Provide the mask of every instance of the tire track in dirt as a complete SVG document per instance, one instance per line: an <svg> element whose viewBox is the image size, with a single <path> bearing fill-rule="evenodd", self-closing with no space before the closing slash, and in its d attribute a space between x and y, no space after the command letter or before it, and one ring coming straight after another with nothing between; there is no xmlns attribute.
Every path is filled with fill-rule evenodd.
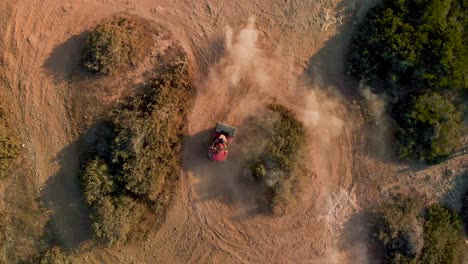
<svg viewBox="0 0 468 264"><path fill-rule="evenodd" d="M12 101L15 112L19 113L18 120L24 121L19 127L22 140L27 147L31 161L33 174L37 187L46 184L43 200L47 208L51 210L51 222L65 247L72 247L82 238L78 238L88 233L86 229L87 225L81 213L87 211L79 205L80 191L74 179L78 166L76 158L62 161L66 167L61 175L56 175L58 168L57 160L62 147L67 145L71 140L70 129L65 106L67 102L63 88L53 85L41 68L45 53L50 48L50 42L42 40L45 32L40 30L49 26L48 18L57 16L50 9L40 10L44 3L43 1L35 1L34 3L23 5L19 3L12 7L12 15L2 38L7 48L3 50L2 58L7 62L3 69L8 79L9 84L6 91L11 97L17 99ZM47 188L52 184L56 185L52 191ZM58 26L54 31L60 37ZM54 180L48 180L49 176L54 176ZM53 42L55 39L46 39Z"/></svg>
<svg viewBox="0 0 468 264"><path fill-rule="evenodd" d="M59 79L71 72L67 66L78 61L67 61L76 51L62 51L64 56L52 56L63 43L93 26L98 21L118 12L127 10L143 17L152 19L168 27L186 50L192 62L198 93L190 121L185 166L178 193L161 229L145 242L116 249L96 250L83 255L83 262L110 263L117 261L192 263L209 262L257 262L261 263L284 262L333 262L325 258L336 249L336 240L339 235L339 222L343 208L332 202L344 202L351 191L352 138L352 125L347 123L342 134L330 144L327 155L334 161L315 159L316 166L328 163L329 174L315 178L303 210L278 218L254 215L244 206L228 200L244 191L221 185L233 180L224 176L233 174L229 165L224 168L206 162L207 130L217 121L226 118L236 123L237 116L229 112L229 107L241 100L246 91L232 91L223 98L224 105L217 104L209 94L204 94L203 82L209 67L222 55L224 26L230 25L236 28L245 22L248 16L255 15L260 34L259 45L271 51L280 45L293 60L295 69L304 67L304 61L320 49L329 37L336 33L336 24L327 25L328 30L322 31L325 21L321 20L324 10L334 11L341 1L288 1L208 1L119 1L94 0L76 1L30 1L2 2L0 7L12 9L12 15L0 31L5 48L1 52L3 76L9 83L3 92L13 99L12 106L22 122L18 127L34 165L33 171L39 186L45 185L44 199L52 213L56 230L61 233L64 246L74 247L87 236L86 210L80 205L80 195L77 180L78 165L74 131L77 125L68 115L67 106L72 99L70 88ZM289 105L295 106L297 95L292 91L271 91L272 95L280 97ZM328 191L337 195L339 199L332 199L327 195ZM57 61L47 61L51 68L44 64L51 56ZM63 65L64 69L53 68L54 65ZM314 192L314 188L322 189L321 193ZM335 188L342 188L344 192L337 192Z"/></svg>
<svg viewBox="0 0 468 264"><path fill-rule="evenodd" d="M17 114L16 120L22 120L17 125L21 140L26 146L32 166L32 175L37 186L42 186L40 191L41 199L45 206L50 211L52 232L56 234L59 242L66 248L75 248L81 242L89 238L90 233L88 219L88 211L81 201L81 193L77 177L79 168L77 146L72 143L75 139L73 121L69 117L68 108L71 103L70 88L62 82L60 74L45 66L46 61L59 45L75 31L84 29L78 28L76 24L89 25L91 12L84 16L89 10L81 9L81 15L74 17L63 9L60 1L5 1L2 6L11 10L11 14L1 30L1 38L4 48L1 52L2 64L2 75L6 82L5 88L1 91L9 98L13 112ZM62 61L53 61L49 63L64 65L63 60L70 58L63 53Z"/></svg>
<svg viewBox="0 0 468 264"><path fill-rule="evenodd" d="M280 262L293 259L297 261L312 261L319 255L326 255L325 252L314 252L312 244L308 244L303 248L304 241L312 241L317 238L323 226L320 220L313 220L308 223L303 222L304 215L317 212L310 210L280 219L272 219L268 217L256 216L251 219L239 219L236 206L216 199L204 200L201 192L192 186L198 186L205 176L199 176L205 174L219 174L211 177L223 177L222 175L234 175L231 171L210 164L204 165L206 159L195 157L203 152L197 146L204 145L202 140L195 140L192 145L186 145L186 149L194 152L190 154L195 161L189 162L204 167L188 173L182 180L184 182L182 192L189 192L189 208L193 210L192 214L196 217L195 222L202 230L203 237L207 242L206 248L212 248L216 251L224 252L228 259L233 259L237 262L266 262L274 260ZM231 93L226 95L212 94L204 94L203 90L199 92L191 118L193 122L190 126L190 135L196 135L209 128L217 121L226 119L226 107L233 105L241 99L242 93L236 94ZM338 160L329 166L332 174L350 178L350 165L345 165L343 171L339 170L341 163L350 163L352 159L349 142L347 133L336 142L340 147L336 150L331 150L331 156L336 154ZM346 189L348 180L341 180L339 176L334 183ZM199 259L193 256L203 257L195 251L190 253L192 260ZM274 252L280 247L287 255ZM330 217L340 217L337 211ZM281 234L282 238L278 237L272 237L272 234ZM322 240L326 240L329 234L325 234ZM198 239L197 244L204 243ZM327 246L333 249L333 244ZM279 98L281 94L276 94Z"/></svg>

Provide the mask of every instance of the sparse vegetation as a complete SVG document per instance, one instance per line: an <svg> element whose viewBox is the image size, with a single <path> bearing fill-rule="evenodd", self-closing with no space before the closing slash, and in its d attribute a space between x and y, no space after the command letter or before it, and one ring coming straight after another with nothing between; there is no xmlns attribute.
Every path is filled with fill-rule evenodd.
<svg viewBox="0 0 468 264"><path fill-rule="evenodd" d="M137 63L137 59L141 56L144 46L142 42L146 41L148 34L144 34L145 28L136 18L128 17L118 17L98 25L95 29L88 33L83 58L83 65L90 71L101 74L112 74L120 70L123 70Z"/></svg>
<svg viewBox="0 0 468 264"><path fill-rule="evenodd" d="M463 263L466 247L462 238L462 233L460 217L456 213L445 207L436 204L428 207L425 213L421 205L417 201L410 199L403 199L382 205L376 212L377 218L376 226L377 228L376 238L385 246L385 263Z"/></svg>
<svg viewBox="0 0 468 264"><path fill-rule="evenodd" d="M5 178L8 174L9 171L12 166L14 161L18 155L19 149L18 150L18 145L15 140L11 137L1 132L0 133L0 179L1 179Z"/></svg>
<svg viewBox="0 0 468 264"><path fill-rule="evenodd" d="M180 167L181 144L186 125L186 117L190 104L191 81L186 62L168 66L164 73L158 79L153 81L143 93L130 99L126 105L112 112L108 121L100 127L97 142L92 143L95 147L87 155L88 159L82 177L83 181L85 201L93 210L92 217L94 234L103 242L109 244L115 244L124 243L137 234L144 233L144 228L149 228L149 224L141 224L143 218L160 213L169 198L170 188L178 178Z"/></svg>
<svg viewBox="0 0 468 264"><path fill-rule="evenodd" d="M0 105L0 180L6 178L15 160L18 156L19 152L19 145L16 140L7 129L8 126L7 121L7 116L4 110L3 105Z"/></svg>
<svg viewBox="0 0 468 264"><path fill-rule="evenodd" d="M64 253L61 248L57 246L53 246L48 250L46 251L39 261L40 264L66 264L70 263L67 256Z"/></svg>
<svg viewBox="0 0 468 264"><path fill-rule="evenodd" d="M385 247L385 257L386 263L411 263L411 260L417 259L420 256L422 248L424 244L423 237L423 230L419 216L421 206L416 200L406 199L399 200L394 203L389 203L382 206L376 211L378 217L377 224L377 238Z"/></svg>
<svg viewBox="0 0 468 264"><path fill-rule="evenodd" d="M272 125L260 132L254 132L252 133L265 135L264 150L253 163L252 168L252 173L256 180L264 186L265 202L273 211L273 212L279 214L285 211L291 201L293 200L292 195L295 182L301 173L305 173L300 161L306 144L306 138L304 126L294 115L291 111L283 106L276 104L271 104L268 108L272 113L271 119L256 120L252 123L261 123L268 122ZM257 129L262 129L258 126Z"/></svg>
<svg viewBox="0 0 468 264"><path fill-rule="evenodd" d="M46 217L43 210L40 208L36 199L37 191L37 186L32 182L36 179L27 173L24 166L19 167L15 166L20 158L20 145L9 125L14 122L2 102L0 103L0 183L2 188L0 207L0 263L22 263L32 257L42 245L41 237L42 238Z"/></svg>
<svg viewBox="0 0 468 264"><path fill-rule="evenodd" d="M466 27L468 20L466 15L467 1L449 0L431 0L423 1L401 0L385 0L369 12L366 18L358 27L348 53L347 64L349 72L384 92L391 97L394 109L393 116L397 122L397 135L399 152L403 158L415 158L431 162L438 161L452 153L460 137L459 132L463 126L454 102L460 92L466 92L468 85L468 53L465 42L467 36ZM440 111L449 110L442 115Z"/></svg>
<svg viewBox="0 0 468 264"><path fill-rule="evenodd" d="M43 211L37 208L37 206L31 198L30 186L25 191L23 183L19 189L10 187L5 190L9 192L15 191L20 192L23 197L19 198L17 194L5 199L6 206L6 210L0 210L0 263L21 263L25 262L34 256L43 246L47 242L44 242L44 235L43 231L45 223L46 217ZM24 209L10 210L15 205ZM12 201L13 198L18 200Z"/></svg>

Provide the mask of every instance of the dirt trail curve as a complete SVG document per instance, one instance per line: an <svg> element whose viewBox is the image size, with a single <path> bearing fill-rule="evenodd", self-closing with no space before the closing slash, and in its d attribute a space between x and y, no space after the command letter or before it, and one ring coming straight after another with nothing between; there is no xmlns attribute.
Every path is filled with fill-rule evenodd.
<svg viewBox="0 0 468 264"><path fill-rule="evenodd" d="M78 63L79 43L69 40L93 26L98 21L118 12L127 11L156 21L168 27L187 51L191 59L199 92L189 126L190 139L186 144L185 167L180 190L161 230L144 243L117 249L97 250L85 254L80 260L85 263L168 263L217 263L222 262L249 263L297 262L320 263L337 263L346 262L337 245L342 216L348 209L352 194L352 126L347 122L341 135L322 148L319 144L316 151L326 151L326 158L313 160L316 166L324 169L315 180L314 187L326 191L309 193L307 200L318 200L322 204L309 203L300 211L278 219L250 214L248 210L229 198L240 194L236 190L223 187L224 175L231 173L229 166L214 174L212 165L204 163L194 154L201 153L199 146L203 144L203 131L211 127L218 118L225 118L221 113L210 115L210 97L202 92L207 69L220 58L223 49L224 27L228 25L238 28L251 16L255 16L259 35L259 46L269 52L281 47L284 55L291 60L295 69L309 67L321 89L331 84L345 90L344 83L340 74L342 61L329 61L340 58L347 36L326 43L337 31L342 21L342 11L359 11L374 0L322 1L247 1L215 1L85 0L81 1L37 0L12 1L8 0L0 3L3 20L0 26L0 55L1 77L5 84L0 91L11 100L11 106L21 122L18 126L18 133L26 144L33 165L32 170L37 177L37 186L44 186L43 197L52 212L53 223L66 246L74 247L89 236L86 212L79 201L79 190L76 179L78 166L76 150L73 144L75 124L71 123L67 108L72 99L69 87L62 81ZM238 100L244 94L234 93L225 98L227 103ZM286 97L290 104L294 104L294 97ZM353 117L348 115L341 118L348 120ZM321 58L315 55L324 50Z"/></svg>

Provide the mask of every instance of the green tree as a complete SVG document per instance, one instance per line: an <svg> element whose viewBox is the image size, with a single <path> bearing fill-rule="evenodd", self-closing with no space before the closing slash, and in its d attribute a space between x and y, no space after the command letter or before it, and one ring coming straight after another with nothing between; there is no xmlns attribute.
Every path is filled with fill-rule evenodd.
<svg viewBox="0 0 468 264"><path fill-rule="evenodd" d="M66 264L70 263L70 262L67 256L66 256L61 248L57 246L53 246L40 258L39 263L42 264Z"/></svg>
<svg viewBox="0 0 468 264"><path fill-rule="evenodd" d="M399 142L399 153L402 158L414 158L429 162L435 162L450 155L459 144L461 140L461 136L464 128L462 111L452 104L450 100L435 93L424 94L412 99L408 106L402 105L394 111L398 112L394 114L398 123L398 128L396 131L396 136Z"/></svg>
<svg viewBox="0 0 468 264"><path fill-rule="evenodd" d="M141 224L143 220L162 212L167 205L169 194L174 183L178 178L180 167L182 141L185 131L187 114L190 108L190 98L192 85L187 62L166 66L158 78L151 82L142 93L130 98L126 104L111 112L108 119L99 130L97 140L93 142L88 154L82 178L85 199L92 210L91 219L95 236L101 241L109 245L126 243L129 239L142 237L151 226L146 223Z"/></svg>
<svg viewBox="0 0 468 264"><path fill-rule="evenodd" d="M420 254L424 243L423 238L422 220L418 217L422 207L418 201L413 199L399 199L389 203L385 203L376 210L377 220L377 238L385 247L385 263L415 263Z"/></svg>
<svg viewBox="0 0 468 264"><path fill-rule="evenodd" d="M347 67L349 72L358 78L368 82L379 90L385 92L392 100L391 108L393 116L397 122L396 136L401 157L420 159L429 162L436 162L452 153L459 140L463 126L461 122L461 112L457 110L453 100L457 95L468 91L468 52L467 45L468 35L466 29L468 18L466 14L468 3L463 0L385 0L369 12L364 20L357 28L347 54ZM443 98L435 93L444 94Z"/></svg>
<svg viewBox="0 0 468 264"><path fill-rule="evenodd" d="M447 208L439 205L434 205L428 208L426 219L424 226L424 246L421 258L421 263L433 264L452 263L454 264L463 263L465 253L467 249L462 238L462 224L459 215Z"/></svg>
<svg viewBox="0 0 468 264"><path fill-rule="evenodd" d="M467 248L462 236L462 228L460 216L456 213L441 205L435 204L425 209L425 213L421 215L422 209L421 204L413 199L405 199L399 198L396 200L382 205L375 211L376 215L376 238L385 246L385 256L384 263L395 264L440 264L444 263L457 264L461 264L465 260Z"/></svg>
<svg viewBox="0 0 468 264"><path fill-rule="evenodd" d="M382 83L386 92L397 97L403 97L412 92L427 90L458 90L467 88L468 64L467 49L462 40L466 37L465 25L466 21L465 12L460 1L448 0L427 0L423 1L397 0L387 0L370 11L365 20L359 25L351 43L347 58L347 63L349 71L358 77L376 83Z"/></svg>
<svg viewBox="0 0 468 264"><path fill-rule="evenodd" d="M297 119L293 112L284 106L277 104L271 104L267 107L271 112L266 116L254 118L251 123L253 127L251 134L256 135L262 135L262 139L256 139L255 144L264 145L264 149L252 163L251 171L255 179L263 185L263 193L260 199L265 207L272 210L276 214L281 214L295 202L294 193L299 178L307 174L305 166L301 163L303 159L301 156L305 148L307 138L305 129L303 123Z"/></svg>

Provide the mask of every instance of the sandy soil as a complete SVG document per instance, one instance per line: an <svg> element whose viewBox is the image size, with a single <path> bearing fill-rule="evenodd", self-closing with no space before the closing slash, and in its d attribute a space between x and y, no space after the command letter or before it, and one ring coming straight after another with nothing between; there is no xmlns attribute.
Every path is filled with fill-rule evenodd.
<svg viewBox="0 0 468 264"><path fill-rule="evenodd" d="M229 109L245 95L242 91L229 93L224 96L225 104L220 107L214 104L205 86L209 68L223 56L225 27L230 24L236 31L245 24L249 16L255 16L259 37L258 46L270 54L281 48L281 57L286 59L295 72L308 71L303 74L323 89L332 85L344 90L343 80L334 79L341 71L341 60L329 61L340 57L346 37L332 44L333 53L315 57L331 36L335 35L342 20L341 15L358 7L354 1L342 3L330 1L298 2L202 1L198 2L164 1L157 3L150 1L83 1L78 4L73 1L4 2L1 9L9 11L8 20L2 24L2 39L5 47L2 51L2 63L9 84L4 92L10 97L23 125L19 130L31 157L38 186L43 186L43 201L52 213L52 221L65 248L75 248L89 237L86 208L81 204L77 178L78 162L75 141L76 125L70 115L72 92L66 82L68 76L77 64L82 33L100 20L122 10L152 19L168 27L189 53L199 90L190 123L190 138L186 142L185 168L180 190L161 230L143 244L120 249L98 250L87 254L84 258L90 261L114 262L113 258L147 262L170 260L174 262L266 262L279 261L334 262L340 258L336 242L343 212L347 210L348 196L352 194L351 163L352 159L350 125L327 147L316 151L327 151L326 155L316 155L313 166L322 168L310 189L306 201L324 201L304 204L304 209L280 218L273 218L249 213L248 208L238 200L227 202L226 196L233 192L235 197L241 192L232 180L233 171L226 167L221 170L198 157L198 146L204 145L203 131L211 127L215 121L228 118ZM286 97L285 103L293 105L298 97L289 87L285 92L270 90L271 96ZM235 125L242 120L235 118L229 121Z"/></svg>
<svg viewBox="0 0 468 264"><path fill-rule="evenodd" d="M75 249L90 236L87 210L82 204L77 180L78 164L76 140L79 130L71 108L74 92L67 80L78 64L84 32L101 20L119 12L127 12L156 21L168 28L189 54L197 89L194 108L190 117L189 132L185 145L183 174L179 190L160 230L142 243L123 247L88 251L76 257L76 263L351 263L373 262L367 248L361 243L341 244L345 228L352 213L359 211L361 201L375 197L394 187L387 184L369 191L368 187L389 175L399 175L405 166L392 166L388 161L376 159L361 148L364 142L358 106L349 100L354 94L343 73L343 55L350 33L352 21L359 18L375 0L255 1L211 1L87 0L79 1L25 0L21 1L2 1L0 63L5 84L1 92L11 100L11 107L17 115L19 135L26 144L37 186L42 186L42 200L52 213L51 220L65 248ZM325 113L319 121L311 123L310 128L313 144L310 161L314 174L298 209L282 217L263 216L252 210L250 198L236 180L244 173L235 162L236 155L244 155L241 148L234 150L228 163L222 167L207 162L204 153L207 142L207 131L219 119L239 126L244 116L236 113L243 112L243 102L250 106L255 99L260 101L271 96L294 109L306 122L314 112ZM276 82L270 89L256 89L266 85L244 81L232 89L213 89L211 72L225 68L220 60L227 57L225 41L226 26L232 26L235 35L246 25L250 16L255 16L258 54L252 67L265 65L270 82ZM466 165L466 155L463 153L452 161L459 169ZM335 119L342 121L337 131L327 125ZM379 172L386 172L374 179L368 177ZM213 92L217 95L220 101L213 101ZM287 76L277 75L278 69Z"/></svg>

